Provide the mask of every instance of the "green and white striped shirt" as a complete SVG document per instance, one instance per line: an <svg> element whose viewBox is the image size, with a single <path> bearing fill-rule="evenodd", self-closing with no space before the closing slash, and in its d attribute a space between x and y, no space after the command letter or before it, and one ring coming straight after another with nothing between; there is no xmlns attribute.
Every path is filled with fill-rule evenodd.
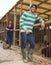
<svg viewBox="0 0 51 65"><path fill-rule="evenodd" d="M20 32L25 32L25 30L30 30L28 31L32 32L35 21L38 20L39 22L43 22L45 21L36 14L32 14L31 11L27 11L25 12L24 12L22 16L20 18Z"/></svg>

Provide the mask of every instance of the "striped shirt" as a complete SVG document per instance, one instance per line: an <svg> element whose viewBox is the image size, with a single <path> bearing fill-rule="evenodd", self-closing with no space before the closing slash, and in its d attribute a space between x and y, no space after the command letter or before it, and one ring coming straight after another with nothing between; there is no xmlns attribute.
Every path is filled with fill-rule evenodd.
<svg viewBox="0 0 51 65"><path fill-rule="evenodd" d="M25 32L25 30L30 30L28 31L32 32L35 21L38 20L40 23L45 21L36 14L31 13L31 11L27 11L25 12L24 12L22 16L20 18L20 32Z"/></svg>

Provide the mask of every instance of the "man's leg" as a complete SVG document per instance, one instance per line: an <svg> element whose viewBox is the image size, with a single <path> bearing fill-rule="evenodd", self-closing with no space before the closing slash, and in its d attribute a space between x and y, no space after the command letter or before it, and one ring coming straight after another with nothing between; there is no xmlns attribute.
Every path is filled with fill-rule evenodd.
<svg viewBox="0 0 51 65"><path fill-rule="evenodd" d="M6 40L6 44L9 44L9 35L7 33Z"/></svg>
<svg viewBox="0 0 51 65"><path fill-rule="evenodd" d="M13 38L13 34L10 34L10 39L9 37L10 41L9 43L9 47L10 49L12 44Z"/></svg>
<svg viewBox="0 0 51 65"><path fill-rule="evenodd" d="M33 55L35 43L35 41L34 37L32 33L31 32L28 36L28 40L30 44L30 47L28 51L28 57L29 61L33 61Z"/></svg>
<svg viewBox="0 0 51 65"><path fill-rule="evenodd" d="M9 47L9 35L7 34L6 40L6 44L5 49L8 49Z"/></svg>
<svg viewBox="0 0 51 65"><path fill-rule="evenodd" d="M22 32L21 35L22 37L21 42L22 40L21 50L23 58L23 61L26 62L27 62L26 57L26 52L25 48L26 46L27 36L25 32Z"/></svg>

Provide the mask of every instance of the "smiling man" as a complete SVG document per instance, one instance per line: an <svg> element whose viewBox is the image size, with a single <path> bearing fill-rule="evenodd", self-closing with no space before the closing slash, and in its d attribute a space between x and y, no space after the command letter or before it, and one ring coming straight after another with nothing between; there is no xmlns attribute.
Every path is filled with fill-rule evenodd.
<svg viewBox="0 0 51 65"><path fill-rule="evenodd" d="M20 30L22 38L22 43L21 48L23 59L24 62L31 61L33 61L33 55L35 44L35 40L33 35L32 32L35 21L37 20L41 23L41 27L45 28L43 27L45 27L44 20L41 18L36 14L37 6L38 5L32 4L30 8L30 11L28 11L24 12L20 18ZM25 47L26 49L26 43L27 39L29 41L30 45L28 52L28 61L26 57L26 52Z"/></svg>

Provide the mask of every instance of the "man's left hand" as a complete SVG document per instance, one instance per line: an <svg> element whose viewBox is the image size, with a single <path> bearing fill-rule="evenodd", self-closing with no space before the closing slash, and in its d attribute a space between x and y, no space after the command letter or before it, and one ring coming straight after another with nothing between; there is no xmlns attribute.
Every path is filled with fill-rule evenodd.
<svg viewBox="0 0 51 65"><path fill-rule="evenodd" d="M43 27L45 27L45 23L43 21L41 24L41 27L45 28Z"/></svg>

